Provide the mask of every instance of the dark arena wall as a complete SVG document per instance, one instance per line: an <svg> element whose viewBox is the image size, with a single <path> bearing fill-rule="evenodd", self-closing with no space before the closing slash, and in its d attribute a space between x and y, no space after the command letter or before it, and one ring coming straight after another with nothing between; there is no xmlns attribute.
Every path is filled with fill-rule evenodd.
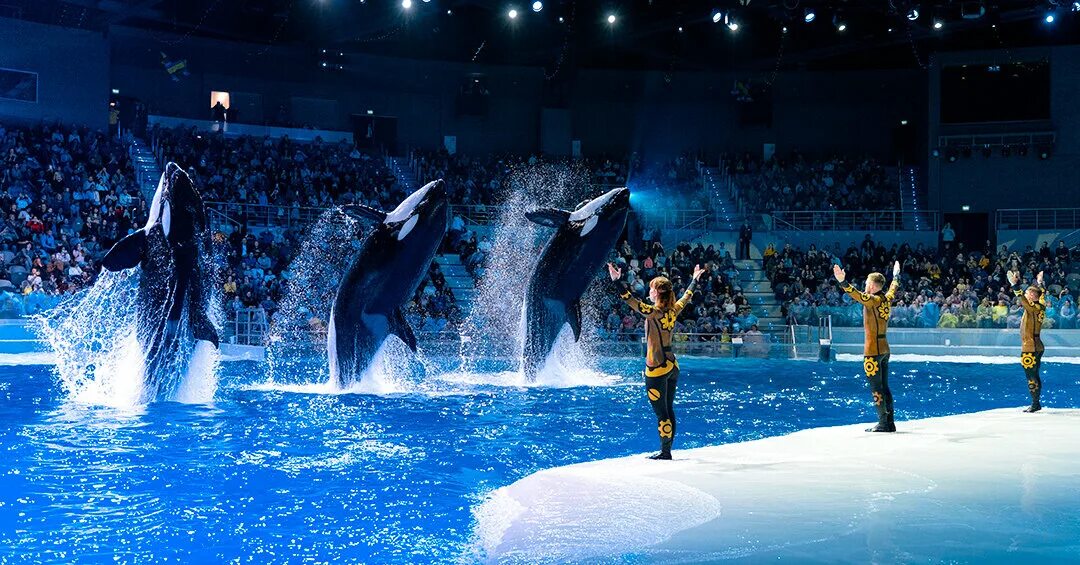
<svg viewBox="0 0 1080 565"><path fill-rule="evenodd" d="M110 65L109 42L102 34L93 32L12 19L0 18L0 69L36 74L36 100L14 100L0 94L0 116L21 121L59 120L103 129L107 125ZM27 88L20 88L20 92L30 92ZM11 87L11 82L3 82L7 87Z"/></svg>
<svg viewBox="0 0 1080 565"><path fill-rule="evenodd" d="M932 64L929 75L929 106L928 143L931 148L939 147L940 157L928 157L930 206L946 213L961 212L963 206L970 206L970 212L991 212L1000 208L1063 208L1080 206L1080 92L1080 48L1072 45L1043 48L1016 49L1008 52L994 51L939 54ZM1050 118L1043 120L966 124L944 124L941 113L941 76L943 66L967 65L974 72L993 66L1026 61L1048 61L1050 69ZM1021 135L1029 133L1052 134L1054 141L1049 147L1048 159L1040 158L1040 147L1031 147L1025 156L1021 156L1015 147L1004 157L999 146L993 146L989 157L984 157L981 151L985 142L993 144L997 138ZM968 156L961 148L955 162L950 162L948 144L953 138L962 143L963 136L974 136L976 145ZM1033 85L1032 96L1038 96L1037 88Z"/></svg>

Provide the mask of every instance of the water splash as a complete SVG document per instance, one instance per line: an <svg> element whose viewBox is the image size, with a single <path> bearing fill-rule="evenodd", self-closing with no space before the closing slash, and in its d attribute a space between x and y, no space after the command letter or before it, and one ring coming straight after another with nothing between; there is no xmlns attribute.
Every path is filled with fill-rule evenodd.
<svg viewBox="0 0 1080 565"><path fill-rule="evenodd" d="M513 357L520 368L523 357L525 297L531 273L546 241L552 234L551 229L538 226L525 218L525 211L546 207L575 208L580 200L590 195L588 171L581 166L544 164L522 167L511 171L511 194L501 207L501 212L492 235L492 246L485 274L478 283L476 297L469 315L462 327L462 342L460 350L462 374L478 373L478 362L494 357ZM588 384L602 384L608 377L591 369L593 357L588 344L596 332L583 333L582 342L575 342L568 327L564 327L535 384L558 386L572 386ZM599 319L598 309L589 307L595 301L587 299L583 313L589 322ZM511 383L521 382L525 377L515 374L506 376ZM595 296L593 289L586 296Z"/></svg>
<svg viewBox="0 0 1080 565"><path fill-rule="evenodd" d="M300 251L288 267L294 277L287 282L283 299L272 319L266 351L267 374L273 383L329 382L326 336L332 306L338 285L362 244L363 238L360 222L344 214L338 206L324 212L315 223L308 226Z"/></svg>
<svg viewBox="0 0 1080 565"><path fill-rule="evenodd" d="M55 308L35 318L33 328L48 344L53 354L54 370L65 396L76 403L124 408L160 399L192 403L212 402L217 386L216 375L221 356L213 345L195 340L189 324L179 324L171 338L164 338L162 327L141 318L145 314L160 314L162 320L173 304L167 299L158 304L143 304L139 291L142 275L141 269L129 269L119 272L102 271L94 285L65 299ZM216 268L210 268L202 282L203 296L197 307L207 307L207 314L213 324L219 328L221 319L219 275ZM217 265L221 249L204 251L202 264ZM190 319L190 304L185 304L180 319ZM154 294L159 297L171 295L171 288ZM147 359L146 351L156 351L153 359ZM171 276L164 279L171 285L175 279Z"/></svg>

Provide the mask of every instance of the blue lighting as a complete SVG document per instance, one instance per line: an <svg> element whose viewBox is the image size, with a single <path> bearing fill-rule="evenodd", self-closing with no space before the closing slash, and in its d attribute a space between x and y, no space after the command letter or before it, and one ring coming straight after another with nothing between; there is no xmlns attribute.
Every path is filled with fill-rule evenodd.
<svg viewBox="0 0 1080 565"><path fill-rule="evenodd" d="M1050 12L1045 17L1045 22L1048 24L1054 23L1055 19L1055 17L1054 13Z"/></svg>
<svg viewBox="0 0 1080 565"><path fill-rule="evenodd" d="M804 13L804 22L809 23L813 22L816 18L816 12L812 9L807 8Z"/></svg>

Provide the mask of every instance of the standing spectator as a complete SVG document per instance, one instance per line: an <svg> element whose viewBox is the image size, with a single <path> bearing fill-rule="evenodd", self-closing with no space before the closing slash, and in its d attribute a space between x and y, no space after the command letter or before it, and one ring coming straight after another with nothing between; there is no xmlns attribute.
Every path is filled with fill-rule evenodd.
<svg viewBox="0 0 1080 565"><path fill-rule="evenodd" d="M951 223L946 222L941 232L942 241L943 255L947 257L951 254L952 249L952 245L955 239L955 232L951 227Z"/></svg>
<svg viewBox="0 0 1080 565"><path fill-rule="evenodd" d="M752 229L748 220L745 220L740 230L739 240L739 244L737 252L737 259L742 260L750 259L750 244L752 237Z"/></svg>

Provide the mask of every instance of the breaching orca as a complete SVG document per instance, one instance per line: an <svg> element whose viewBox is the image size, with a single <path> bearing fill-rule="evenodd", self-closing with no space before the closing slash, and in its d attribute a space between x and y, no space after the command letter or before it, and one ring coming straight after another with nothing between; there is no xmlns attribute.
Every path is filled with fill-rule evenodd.
<svg viewBox="0 0 1080 565"><path fill-rule="evenodd" d="M584 204L572 212L554 209L543 209L526 214L528 219L541 225L558 229L546 245L533 271L525 297L524 318L523 370L528 378L532 379L542 366L564 324L570 324L576 341L581 335L580 298L607 259L617 240L624 230L629 207L629 189L618 188Z"/></svg>
<svg viewBox="0 0 1080 565"><path fill-rule="evenodd" d="M187 173L176 164L171 162L166 165L153 198L146 225L118 241L102 260L102 266L111 272L141 266L138 294L137 338L146 358L146 396L152 398L157 395L163 374L182 347L191 346L193 354L199 348L218 347L218 333L209 316L208 276L211 270L203 261L209 250L208 228L202 199Z"/></svg>
<svg viewBox="0 0 1080 565"><path fill-rule="evenodd" d="M396 335L416 352L416 338L400 309L411 299L427 272L448 226L449 208L445 183L440 179L424 186L406 198L390 213L364 206L344 206L343 211L353 217L377 223L365 240L339 284L332 308L327 336L327 346L331 381L343 386L357 380L369 365L375 353L389 334Z"/></svg>

